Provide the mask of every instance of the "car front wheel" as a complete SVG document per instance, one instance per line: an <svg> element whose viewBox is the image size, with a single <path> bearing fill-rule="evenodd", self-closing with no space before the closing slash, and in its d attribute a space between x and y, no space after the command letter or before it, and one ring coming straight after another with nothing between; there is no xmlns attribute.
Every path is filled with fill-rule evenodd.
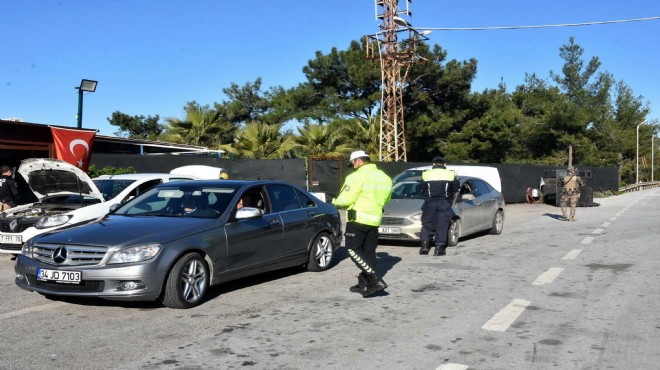
<svg viewBox="0 0 660 370"><path fill-rule="evenodd" d="M331 236L327 233L321 233L316 238L313 243L310 251L309 260L307 264L307 271L323 271L329 269L334 253L334 242Z"/></svg>
<svg viewBox="0 0 660 370"><path fill-rule="evenodd" d="M498 210L495 215L492 224L490 232L490 234L496 235L500 235L501 234L503 230L504 218L503 212Z"/></svg>
<svg viewBox="0 0 660 370"><path fill-rule="evenodd" d="M452 222L448 231L448 246L456 246L460 237L461 229L460 222L457 218L456 220L452 220Z"/></svg>
<svg viewBox="0 0 660 370"><path fill-rule="evenodd" d="M208 287L209 276L208 268L202 256L197 253L188 253L179 259L172 268L167 278L164 289L162 303L166 306L172 308L191 308L201 303Z"/></svg>

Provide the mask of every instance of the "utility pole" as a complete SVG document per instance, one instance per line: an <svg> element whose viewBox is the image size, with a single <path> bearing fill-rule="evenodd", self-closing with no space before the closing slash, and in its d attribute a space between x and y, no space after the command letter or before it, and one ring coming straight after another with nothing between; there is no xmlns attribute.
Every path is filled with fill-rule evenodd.
<svg viewBox="0 0 660 370"><path fill-rule="evenodd" d="M431 31L419 32L401 16L410 17L412 14L409 9L410 0L405 0L405 9L399 10L398 5L398 0L375 0L375 14L377 20L382 20L381 31L365 37L367 58L380 61L381 73L381 90L382 94L379 142L379 161L407 161L404 116L403 93L410 65L422 59L417 54L417 46L421 40L429 40L426 36ZM399 34L406 38L399 44Z"/></svg>

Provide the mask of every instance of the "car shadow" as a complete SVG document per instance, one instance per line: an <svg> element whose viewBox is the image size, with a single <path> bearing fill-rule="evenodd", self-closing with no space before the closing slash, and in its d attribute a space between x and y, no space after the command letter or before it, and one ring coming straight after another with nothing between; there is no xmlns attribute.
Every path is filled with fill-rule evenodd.
<svg viewBox="0 0 660 370"><path fill-rule="evenodd" d="M295 266L274 271L266 272L260 274L226 282L208 288L204 301L199 305L203 305L207 302L227 293L273 281L307 272L303 266ZM58 301L76 305L86 306L117 307L145 310L149 310L167 308L157 301L116 301L90 297L79 297L51 296L47 295L46 298L53 301ZM345 248L338 248L328 270L337 265L343 260L348 258L348 254Z"/></svg>

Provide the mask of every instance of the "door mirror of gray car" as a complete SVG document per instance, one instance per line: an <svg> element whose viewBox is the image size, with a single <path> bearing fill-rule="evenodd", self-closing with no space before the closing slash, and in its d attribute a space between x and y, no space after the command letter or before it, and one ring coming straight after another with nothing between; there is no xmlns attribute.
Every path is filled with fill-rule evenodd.
<svg viewBox="0 0 660 370"><path fill-rule="evenodd" d="M236 219L248 219L260 217L262 216L262 212L260 209L251 207L245 207L238 209L236 212Z"/></svg>

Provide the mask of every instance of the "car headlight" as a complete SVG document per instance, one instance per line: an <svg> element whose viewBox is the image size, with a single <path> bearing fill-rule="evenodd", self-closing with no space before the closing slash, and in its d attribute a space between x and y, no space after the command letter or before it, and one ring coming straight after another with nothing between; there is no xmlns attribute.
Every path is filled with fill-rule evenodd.
<svg viewBox="0 0 660 370"><path fill-rule="evenodd" d="M416 221L420 221L422 217L422 213L419 213L412 215L411 218L412 219Z"/></svg>
<svg viewBox="0 0 660 370"><path fill-rule="evenodd" d="M27 243L24 243L21 249L21 254L29 258L32 258L33 247L33 243L29 242L25 242Z"/></svg>
<svg viewBox="0 0 660 370"><path fill-rule="evenodd" d="M72 215L59 214L61 215L55 215L45 216L39 219L35 225L36 228L39 229L48 228L62 225L69 221L72 217Z"/></svg>
<svg viewBox="0 0 660 370"><path fill-rule="evenodd" d="M152 258L157 255L160 250L162 246L161 244L144 244L123 249L113 253L108 262L108 264L128 263L146 261Z"/></svg>

